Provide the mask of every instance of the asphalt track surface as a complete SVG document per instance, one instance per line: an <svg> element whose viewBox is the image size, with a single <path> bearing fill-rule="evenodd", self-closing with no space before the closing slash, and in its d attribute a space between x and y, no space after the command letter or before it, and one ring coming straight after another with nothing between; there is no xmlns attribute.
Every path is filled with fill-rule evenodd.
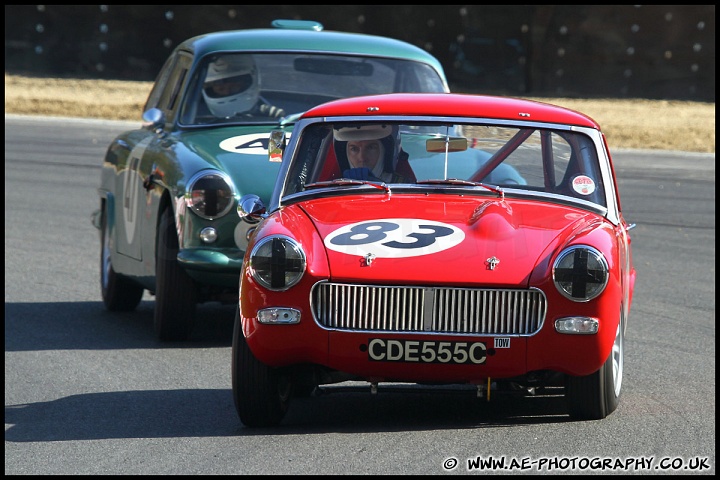
<svg viewBox="0 0 720 480"><path fill-rule="evenodd" d="M234 411L231 391L230 362L233 308L210 304L199 307L199 327L189 343L160 343L154 339L152 323L153 299L147 295L135 313L109 313L102 308L99 285L99 235L90 222L90 213L97 207L100 166L107 145L117 133L136 123L69 119L47 119L5 115L5 474L404 474L408 475L490 473L472 462L480 458L506 462L492 473L715 474L715 155L649 151L615 151L614 158L625 217L638 226L631 232L638 279L628 328L622 398L617 411L602 421L573 422L565 415L562 397L552 395L532 398L501 397L487 403L464 389L381 389L376 397L352 384L329 389L329 394L295 401L280 428L255 430L243 427Z"/></svg>

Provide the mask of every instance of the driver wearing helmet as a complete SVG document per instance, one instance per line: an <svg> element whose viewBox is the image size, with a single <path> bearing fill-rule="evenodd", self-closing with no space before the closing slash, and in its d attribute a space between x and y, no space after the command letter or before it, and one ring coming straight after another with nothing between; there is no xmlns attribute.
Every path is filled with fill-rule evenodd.
<svg viewBox="0 0 720 480"><path fill-rule="evenodd" d="M225 55L217 58L209 64L202 93L205 101L212 114L221 118L229 118L240 114L250 116L281 117L285 115L284 110L269 104L260 97L260 77L253 59L250 55Z"/></svg>
<svg viewBox="0 0 720 480"><path fill-rule="evenodd" d="M389 125L374 124L355 127L342 127L334 129L334 149L343 177L362 180L379 181L390 183L415 183L416 179L409 165L407 153L401 149L399 129L397 125Z"/></svg>

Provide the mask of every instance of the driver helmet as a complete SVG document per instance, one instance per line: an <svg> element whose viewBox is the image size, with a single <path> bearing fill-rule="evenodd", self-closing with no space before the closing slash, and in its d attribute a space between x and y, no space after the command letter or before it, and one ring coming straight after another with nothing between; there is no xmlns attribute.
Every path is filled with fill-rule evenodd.
<svg viewBox="0 0 720 480"><path fill-rule="evenodd" d="M378 166L382 165L382 170L379 172L373 172L377 177L382 172L394 173L399 160L401 148L400 139L400 134L398 125L377 124L367 124L359 126L340 126L335 128L333 133L334 137L334 145L335 153L342 171L350 168L346 150L348 141L371 140L380 140L383 147L383 156L382 163L378 161Z"/></svg>
<svg viewBox="0 0 720 480"><path fill-rule="evenodd" d="M210 62L203 89L203 96L208 107L213 114L218 117L231 117L239 113L249 111L256 104L259 94L260 85L258 72L254 61L250 55L223 55Z"/></svg>

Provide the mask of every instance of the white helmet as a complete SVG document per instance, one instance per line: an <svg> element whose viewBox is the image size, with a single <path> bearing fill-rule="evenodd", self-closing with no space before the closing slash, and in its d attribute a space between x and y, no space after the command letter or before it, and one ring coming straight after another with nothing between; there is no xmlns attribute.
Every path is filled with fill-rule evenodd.
<svg viewBox="0 0 720 480"><path fill-rule="evenodd" d="M382 165L379 161L376 167L380 170L374 174L377 176L384 171L392 173L396 169L401 153L401 142L399 125L371 124L357 126L342 126L334 128L335 153L343 170L349 168L349 163L345 149L348 141L371 140L380 140L384 152Z"/></svg>
<svg viewBox="0 0 720 480"><path fill-rule="evenodd" d="M216 59L209 64L203 90L203 96L211 112L218 117L231 117L239 113L248 111L256 104L259 93L259 76L254 61L250 55L225 55Z"/></svg>

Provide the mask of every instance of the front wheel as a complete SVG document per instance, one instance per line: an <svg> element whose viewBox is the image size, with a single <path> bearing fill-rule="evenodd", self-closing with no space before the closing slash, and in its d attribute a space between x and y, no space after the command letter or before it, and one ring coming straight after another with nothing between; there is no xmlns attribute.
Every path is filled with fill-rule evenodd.
<svg viewBox="0 0 720 480"><path fill-rule="evenodd" d="M156 283L154 321L154 326L156 334L160 340L186 340L192 329L196 305L197 291L193 281L179 264L177 258L179 247L178 239L173 214L170 208L166 208L161 215L158 231L156 254Z"/></svg>
<svg viewBox="0 0 720 480"><path fill-rule="evenodd" d="M595 420L604 418L614 411L618 406L622 383L624 356L624 323L621 312L621 319L617 327L615 339L612 349L604 363L599 370L590 375L578 377L567 375L565 387L570 416L575 419L584 420Z"/></svg>
<svg viewBox="0 0 720 480"><path fill-rule="evenodd" d="M105 206L101 214L101 243L100 266L101 292L104 305L110 311L129 311L134 310L141 301L144 289L130 280L115 272L111 259L111 240L107 206Z"/></svg>
<svg viewBox="0 0 720 480"><path fill-rule="evenodd" d="M237 413L243 424L248 427L270 427L279 425L287 411L292 392L292 385L288 377L282 374L281 370L269 367L255 358L247 344L243 333L239 313L236 311L232 348L232 386L234 402Z"/></svg>

